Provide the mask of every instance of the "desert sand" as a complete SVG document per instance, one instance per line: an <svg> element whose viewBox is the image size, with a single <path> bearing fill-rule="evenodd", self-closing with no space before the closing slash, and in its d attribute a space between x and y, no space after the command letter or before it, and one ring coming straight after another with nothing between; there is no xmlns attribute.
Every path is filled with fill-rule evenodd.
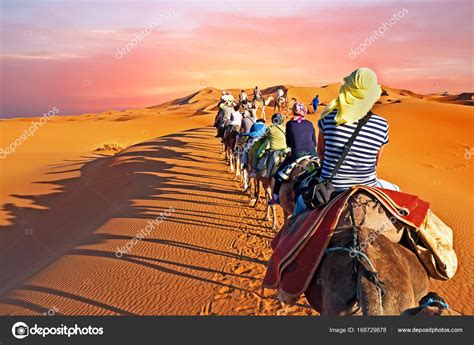
<svg viewBox="0 0 474 345"><path fill-rule="evenodd" d="M261 291L261 283L270 254L269 242L275 233L269 229L270 223L264 219L263 205L250 208L248 195L242 193L239 182L232 180L221 154L221 146L212 126L220 90L207 88L187 97L147 108L69 116L55 116L5 158L0 159L0 254L2 262L0 270L0 315L13 315L316 315L302 297L297 306L282 305L269 290ZM384 93L374 111L388 119L390 126L390 141L379 168L379 177L395 182L406 192L430 201L432 209L453 229L459 268L455 278L446 282L432 281L432 290L439 292L453 308L465 314L473 314L474 240L471 233L473 228L473 129L472 94L450 95L423 95L384 86ZM19 118L0 121L0 147L8 147L36 118ZM317 88L288 86L288 96L308 103L317 93L324 104L336 95L338 84ZM316 124L320 111L307 117ZM278 87L264 89L264 96L274 92ZM272 114L272 106L266 109L267 116ZM240 90L231 90L236 98Z"/></svg>

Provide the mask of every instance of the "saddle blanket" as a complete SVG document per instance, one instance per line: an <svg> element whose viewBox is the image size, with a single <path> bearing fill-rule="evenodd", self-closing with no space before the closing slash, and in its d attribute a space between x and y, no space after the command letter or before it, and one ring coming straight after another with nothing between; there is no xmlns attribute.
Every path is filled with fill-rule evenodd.
<svg viewBox="0 0 474 345"><path fill-rule="evenodd" d="M292 176L292 173L298 164L305 160L310 160L314 162L317 166L319 164L319 160L317 157L313 157L309 155L299 157L279 171L279 175L282 180L289 180Z"/></svg>
<svg viewBox="0 0 474 345"><path fill-rule="evenodd" d="M440 267L446 266L446 262L440 262L447 257L452 258L452 232L448 231L445 225L440 231L439 224L433 223L432 214L429 210L429 204L416 196L381 188L358 185L338 195L322 208L303 213L294 219L290 218L284 226L271 242L273 253L267 267L267 271L262 285L267 288L279 289L282 293L292 297L297 297L306 290L323 257L342 212L351 196L360 192L364 192L380 202L386 211L412 233L422 233L421 239L431 237L431 241L418 241L419 250L424 249L424 253L434 265L434 270L439 270ZM441 247L433 243L433 238L444 237L451 240L444 240ZM427 255L427 253L439 251L440 247L443 252L448 254ZM433 235L433 227L437 227L437 236ZM446 231L443 236L438 233ZM449 273L453 274L452 266ZM420 260L424 263L419 254ZM429 269L426 270L432 275ZM451 267L454 262L450 262ZM457 265L457 261L453 264Z"/></svg>
<svg viewBox="0 0 474 345"><path fill-rule="evenodd" d="M258 160L257 167L258 174L263 178L271 178L276 172L278 168L282 162L285 158L287 153L285 150L268 150L264 153L263 157Z"/></svg>

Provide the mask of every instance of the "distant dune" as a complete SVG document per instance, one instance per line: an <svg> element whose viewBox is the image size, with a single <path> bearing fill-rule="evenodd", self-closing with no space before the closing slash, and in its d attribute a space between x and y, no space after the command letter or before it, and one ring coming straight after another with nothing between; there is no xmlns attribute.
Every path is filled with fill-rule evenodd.
<svg viewBox="0 0 474 345"><path fill-rule="evenodd" d="M186 106L186 111L190 111L194 110L196 115L202 115L216 110L216 105L222 94L222 90L211 87L208 87L188 96L150 107L148 109L165 109L168 111L177 109L177 107ZM473 105L472 93L462 93L458 95L451 95L447 96L437 95L425 95L416 93L409 90L392 88L387 86L382 86L383 92L378 104L383 104L398 103L406 99L416 99L463 105ZM261 89L263 97L273 96L274 98L277 91L281 86L287 93L289 99L294 98L309 105L316 94L319 95L322 103L326 104L337 95L339 89L341 84L336 83L318 87L299 87L288 85L279 85ZM237 99L241 89L225 89L229 92ZM246 89L245 91L252 100L253 89ZM270 108L275 106L274 99L269 105Z"/></svg>

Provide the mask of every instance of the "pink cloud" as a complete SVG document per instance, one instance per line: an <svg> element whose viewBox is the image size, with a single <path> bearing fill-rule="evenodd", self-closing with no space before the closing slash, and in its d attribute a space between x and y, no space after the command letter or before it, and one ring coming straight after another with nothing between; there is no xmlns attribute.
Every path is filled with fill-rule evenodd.
<svg viewBox="0 0 474 345"><path fill-rule="evenodd" d="M390 5L323 8L309 8L304 12L274 17L243 15L241 11L217 13L202 9L191 14L194 24L178 29L183 18L177 17L170 27L157 28L152 34L121 59L115 59L116 49L124 46L142 27L133 28L129 27L92 30L43 29L36 27L33 37L23 37L29 26L10 23L2 33L4 47L1 67L2 73L1 95L2 101L2 115L35 115L56 106L64 113L76 113L113 108L148 106L195 91L207 85L225 88L232 87L250 87L258 84L266 86L283 83L298 85L317 85L341 81L343 77L359 66L368 66L376 70L382 83L423 92L458 92L472 90L471 70L472 64L471 37L466 33L470 26L470 18L465 2L454 6L444 3ZM350 50L359 46L374 30L404 6L409 10L407 14L355 59L349 57Z"/></svg>

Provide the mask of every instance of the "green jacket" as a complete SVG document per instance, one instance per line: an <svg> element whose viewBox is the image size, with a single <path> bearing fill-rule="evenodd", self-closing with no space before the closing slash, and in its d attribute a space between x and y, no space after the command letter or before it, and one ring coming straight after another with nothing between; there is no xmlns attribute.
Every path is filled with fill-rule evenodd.
<svg viewBox="0 0 474 345"><path fill-rule="evenodd" d="M268 149L273 150L282 150L287 148L286 142L285 127L282 125L272 125L267 129L267 133L266 135L269 145Z"/></svg>

